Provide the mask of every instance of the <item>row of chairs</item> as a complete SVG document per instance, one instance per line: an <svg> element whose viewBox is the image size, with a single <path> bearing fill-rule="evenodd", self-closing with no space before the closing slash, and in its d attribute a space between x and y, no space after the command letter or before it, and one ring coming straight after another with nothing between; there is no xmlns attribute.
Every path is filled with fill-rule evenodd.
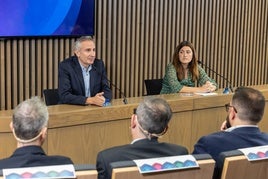
<svg viewBox="0 0 268 179"><path fill-rule="evenodd" d="M200 154L198 155L194 155L199 165L199 168L195 168L182 170L162 172L158 172L144 175L140 174L138 169L134 164L130 162L116 162L111 164L112 168L113 168L112 179L122 179L126 178L133 179L159 179L166 178L197 179L201 178L204 179L212 179L215 167L215 162L210 155L206 154ZM268 178L268 159L261 160L255 161L248 161L245 155L241 152L237 150L225 152L221 153L220 157L223 162L221 166L217 165L220 169L219 175L214 175L214 178L219 179L234 179L238 178L249 179L261 179Z"/></svg>
<svg viewBox="0 0 268 179"><path fill-rule="evenodd" d="M154 179L171 178L189 179L187 178L196 179L200 178L205 179L210 179L212 178L215 165L215 161L207 154L199 154L197 155L193 155L196 159L199 166L198 168L185 169L151 173L149 174L140 174L138 168L133 161L124 161L111 163L112 171L112 179L126 179L124 178L133 179ZM233 151L223 152L221 156L224 162L222 167L222 171L221 175L216 178L227 179L233 179L237 178L250 179L261 179L268 178L268 161L267 159L251 162L249 162L245 156L237 150ZM76 173L77 179L97 179L97 172L94 165L74 165Z"/></svg>
<svg viewBox="0 0 268 179"><path fill-rule="evenodd" d="M151 80L146 80L144 81L145 83L147 94L148 95L155 95L160 94L160 92L162 88L162 79L149 79ZM47 106L54 105L58 104L59 100L58 89L44 89L43 92L44 97L45 101L45 102Z"/></svg>

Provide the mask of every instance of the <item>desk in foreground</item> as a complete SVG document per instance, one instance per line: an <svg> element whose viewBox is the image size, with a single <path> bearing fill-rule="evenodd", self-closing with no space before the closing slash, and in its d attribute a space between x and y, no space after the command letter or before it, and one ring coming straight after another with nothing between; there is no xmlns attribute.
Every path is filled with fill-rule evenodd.
<svg viewBox="0 0 268 179"><path fill-rule="evenodd" d="M137 107L139 103L145 97L139 97L135 98L128 98L129 105L123 104L122 99L114 99L111 106L107 107L64 105L49 106L50 119L48 127L49 129L47 139L43 147L48 155L65 155L71 157L75 163L95 163L97 153L102 150L113 146L127 144L131 142L131 137L129 128L130 124L130 116L132 115L133 109ZM179 94L161 95L157 96L167 100L171 107L173 112L173 117L169 126L169 130L161 140L162 141L185 145L191 152L195 143L199 137L219 130L220 125L225 119L227 114L223 106L230 101L232 94L220 94L213 96L183 96ZM16 142L11 133L8 126L11 118L12 111L1 111L0 114L0 145L0 158L9 156L14 150L16 146ZM262 130L268 132L267 112L265 112L264 121L261 122L260 126ZM268 85L255 87L261 90L268 100Z"/></svg>

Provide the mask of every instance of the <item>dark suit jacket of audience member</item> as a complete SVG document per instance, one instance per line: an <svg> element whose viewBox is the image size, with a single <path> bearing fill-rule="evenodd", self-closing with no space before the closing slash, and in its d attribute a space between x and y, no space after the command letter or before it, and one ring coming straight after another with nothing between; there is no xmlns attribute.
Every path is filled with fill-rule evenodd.
<svg viewBox="0 0 268 179"><path fill-rule="evenodd" d="M158 157L173 156L180 155L184 155L188 154L188 150L184 147L178 145L165 143L159 143L156 138L152 138L151 140L145 139L139 140L132 144L114 147L100 152L97 157L97 160L96 167L98 171L98 178L108 179L111 178L112 169L111 168L109 164L113 162L131 160L138 159L142 159Z"/></svg>
<svg viewBox="0 0 268 179"><path fill-rule="evenodd" d="M268 145L268 134L264 133L263 133L256 127L242 127L240 128L236 128L229 132L217 132L210 135L201 137L197 143L195 144L193 154L199 154L206 153L210 154L217 162L218 157L220 153L225 151L234 150L241 148L254 147L252 146Z"/></svg>
<svg viewBox="0 0 268 179"><path fill-rule="evenodd" d="M27 167L43 166L58 165L69 164L73 164L73 163L70 158L62 156L47 156L43 150L40 146L24 146L26 147L17 148L12 155L8 158L7 158L0 160L0 169L14 168Z"/></svg>
<svg viewBox="0 0 268 179"><path fill-rule="evenodd" d="M252 147L264 145L268 145L268 134L264 133L261 132L259 128L255 127L242 127L240 128L236 128L229 132L225 132L223 131L214 133L207 136L201 137L197 143L195 144L193 154L200 154L207 153L211 155L216 162L216 167L213 178L219 178L220 171L222 166L220 166L221 164L219 160L219 154L222 152L239 149L242 148Z"/></svg>
<svg viewBox="0 0 268 179"><path fill-rule="evenodd" d="M60 103L67 104L77 104L84 105L87 98L85 95L85 88L82 71L80 64L76 56L73 56L64 60L59 64L59 77L58 81L59 85L58 87L60 99ZM112 93L108 85L108 80L106 74L106 72L103 61L96 58L93 64L92 63L92 68L90 72L90 88L91 96L95 96L98 92L104 92L104 98L112 100Z"/></svg>

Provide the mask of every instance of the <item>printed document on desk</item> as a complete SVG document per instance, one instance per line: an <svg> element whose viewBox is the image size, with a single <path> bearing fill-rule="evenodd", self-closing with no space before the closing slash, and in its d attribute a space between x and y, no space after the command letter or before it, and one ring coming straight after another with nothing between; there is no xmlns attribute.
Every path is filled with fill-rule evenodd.
<svg viewBox="0 0 268 179"><path fill-rule="evenodd" d="M216 95L218 94L214 92L208 93L196 92L195 94L203 96L211 96Z"/></svg>

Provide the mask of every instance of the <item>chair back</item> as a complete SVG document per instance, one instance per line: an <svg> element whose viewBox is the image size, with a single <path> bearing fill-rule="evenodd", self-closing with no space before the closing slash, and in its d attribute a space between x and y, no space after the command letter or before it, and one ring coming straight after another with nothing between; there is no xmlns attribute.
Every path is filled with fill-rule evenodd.
<svg viewBox="0 0 268 179"><path fill-rule="evenodd" d="M46 105L48 106L53 105L57 105L59 101L59 98L58 89L44 89L43 92L44 97Z"/></svg>
<svg viewBox="0 0 268 179"><path fill-rule="evenodd" d="M192 168L188 169L176 170L168 171L143 174L140 173L138 168L133 161L129 161L115 162L110 164L113 169L112 172L112 179L126 179L124 178L133 179L161 179L165 178L169 179L174 178L187 179L191 178L192 179L211 179L213 174L215 163L215 162L211 157L210 155L206 155L202 154L200 155L194 155L195 159L196 158L199 165L199 168Z"/></svg>
<svg viewBox="0 0 268 179"><path fill-rule="evenodd" d="M95 165L91 164L75 164L74 166L77 179L97 179L98 177L98 175Z"/></svg>
<svg viewBox="0 0 268 179"><path fill-rule="evenodd" d="M163 79L147 79L143 82L145 82L146 90L147 91L147 95L156 95L160 94L160 92L162 88L162 83Z"/></svg>
<svg viewBox="0 0 268 179"><path fill-rule="evenodd" d="M241 152L236 150L233 151L223 152L220 154L220 158L224 160L223 169L222 168L221 178L224 179L232 179L236 178L251 179L261 179L268 178L268 159L259 160L255 161L248 161L245 155ZM240 155L238 155L239 153L240 152Z"/></svg>
<svg viewBox="0 0 268 179"><path fill-rule="evenodd" d="M96 179L98 178L98 174L96 169L92 170L88 170L78 171L74 172L76 173L76 178L79 179Z"/></svg>
<svg viewBox="0 0 268 179"><path fill-rule="evenodd" d="M91 164L74 164L75 173L76 177L76 179L97 179L98 177L98 175L95 165ZM4 178L3 175L2 170L1 169L0 178L0 179ZM34 170L36 167L31 167L31 170ZM44 168L42 167L37 167L39 168ZM43 166L46 167L50 167L48 166ZM60 164L59 166L61 166ZM62 166L64 166L63 164ZM26 169L25 171L27 171Z"/></svg>

